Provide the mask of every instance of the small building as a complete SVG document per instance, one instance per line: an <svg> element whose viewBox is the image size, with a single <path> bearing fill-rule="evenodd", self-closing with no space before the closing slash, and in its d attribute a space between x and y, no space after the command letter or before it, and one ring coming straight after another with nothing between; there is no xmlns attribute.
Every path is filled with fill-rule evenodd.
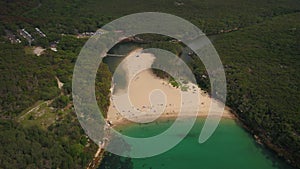
<svg viewBox="0 0 300 169"><path fill-rule="evenodd" d="M16 37L11 31L7 30L5 30L6 36L9 41L13 44L21 43L21 40Z"/></svg>
<svg viewBox="0 0 300 169"><path fill-rule="evenodd" d="M46 37L46 36L39 28L35 28L35 29L39 34L41 37Z"/></svg>
<svg viewBox="0 0 300 169"><path fill-rule="evenodd" d="M30 35L32 34L30 34L24 29L20 29L22 30L18 30L19 34L25 39L27 40L30 46L31 46L32 41L34 41L34 38Z"/></svg>
<svg viewBox="0 0 300 169"><path fill-rule="evenodd" d="M50 49L55 52L59 51L57 49L57 47L58 41L54 41L56 42L52 42L50 45Z"/></svg>
<svg viewBox="0 0 300 169"><path fill-rule="evenodd" d="M92 36L95 35L95 32L85 32L77 34L77 38L87 38Z"/></svg>

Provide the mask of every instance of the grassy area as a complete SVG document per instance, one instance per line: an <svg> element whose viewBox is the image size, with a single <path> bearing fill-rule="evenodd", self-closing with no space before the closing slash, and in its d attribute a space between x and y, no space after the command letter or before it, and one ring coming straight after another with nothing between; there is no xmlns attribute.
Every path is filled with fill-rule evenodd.
<svg viewBox="0 0 300 169"><path fill-rule="evenodd" d="M36 106L32 107L29 111L24 114L20 116L19 120L25 127L36 126L40 126L40 127L45 129L55 122L57 115L56 110L55 112L54 108L48 106L47 102L42 102Z"/></svg>
<svg viewBox="0 0 300 169"><path fill-rule="evenodd" d="M170 77L169 79L169 83L174 87L178 88L182 85L180 83L176 81L173 77Z"/></svg>
<svg viewBox="0 0 300 169"><path fill-rule="evenodd" d="M24 47L25 56L26 55L33 55L33 52L34 48L30 46L28 46Z"/></svg>

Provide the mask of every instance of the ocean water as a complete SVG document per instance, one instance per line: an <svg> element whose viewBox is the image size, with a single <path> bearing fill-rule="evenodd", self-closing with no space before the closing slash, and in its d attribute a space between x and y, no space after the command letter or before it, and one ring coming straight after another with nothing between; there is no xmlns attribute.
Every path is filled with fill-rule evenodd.
<svg viewBox="0 0 300 169"><path fill-rule="evenodd" d="M204 119L198 119L193 128L183 141L172 149L162 154L153 157L140 159L132 159L134 169L292 169L284 161L276 157L262 146L255 142L252 136L249 134L232 119L223 119L214 134L207 142L200 144L198 142L200 132L204 123ZM124 134L135 137L146 137L153 136L167 129L173 122L172 120L162 120L158 122L145 124L133 124L117 129Z"/></svg>

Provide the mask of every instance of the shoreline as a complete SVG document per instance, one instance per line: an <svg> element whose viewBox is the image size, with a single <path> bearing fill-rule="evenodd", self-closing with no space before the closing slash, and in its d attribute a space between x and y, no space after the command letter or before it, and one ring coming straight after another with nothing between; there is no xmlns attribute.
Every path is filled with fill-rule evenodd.
<svg viewBox="0 0 300 169"><path fill-rule="evenodd" d="M151 53L142 53L143 48L138 48L129 53L124 60L122 64L123 68L126 73L126 79L129 84L128 91L128 96L133 108L129 110L127 109L121 112L116 107L114 102L118 101L118 96L114 92L114 85L111 90L112 92L110 99L110 105L107 114L107 120L114 126L122 126L134 123L137 121L143 121L143 123L147 123L154 122L161 119L176 118L181 109L183 104L188 108L190 103L188 101L184 102L181 97L180 92L182 92L180 88L173 87L166 79L161 79L154 74L150 68L155 58ZM197 105L198 113L197 115L193 113L188 113L182 114L182 117L186 117L197 116L195 118L205 118L209 115L210 105L213 102L220 106L225 106L223 113L221 118L230 119L236 119L236 116L233 114L231 109L219 101L211 98L208 93L201 89L195 84L190 83L186 85L190 93L195 93L199 96ZM167 101L162 109L158 107L162 106L158 100L161 98L155 98L159 103L153 104L149 94L155 90L163 91ZM149 112L154 109L159 110L163 110L161 113L151 113ZM138 114L134 109L145 112L150 114ZM149 68L138 73L134 73L141 68ZM122 115L126 114L127 119ZM213 111L210 116L214 116ZM216 113L215 116L219 116Z"/></svg>
<svg viewBox="0 0 300 169"><path fill-rule="evenodd" d="M296 166L294 161L290 158L290 153L287 151L271 143L269 139L264 136L265 135L254 130L246 124L244 119L240 118L237 112L229 107L225 106L224 112L228 112L223 114L220 120L225 119L230 119L234 120L237 124L238 125L249 133L258 144L262 146L267 148L269 150L274 153L274 155L284 160L288 164L289 164L294 167ZM132 122L123 118L114 121L112 128L116 128L120 127L121 128L130 125L134 124L134 122ZM167 115L161 116L155 120L168 120L168 119L172 120L178 116L176 115L172 115ZM206 118L208 114L198 114L196 118L198 119L201 118ZM166 80L162 79L161 79L153 74L152 78L155 78L166 82ZM206 94L210 99L210 97L207 93L207 92L202 90L204 94ZM136 50L140 50L142 49L137 49L128 54L129 55L136 51ZM110 120L109 116L106 120ZM111 107L112 103L112 101L110 105ZM108 111L108 116L110 115ZM174 86L169 86L172 87Z"/></svg>
<svg viewBox="0 0 300 169"><path fill-rule="evenodd" d="M121 119L121 120L114 123L111 127L114 128L114 129L123 127L127 127L134 124L139 124L144 125L142 124L158 123L162 121L171 120L175 121L176 120L178 116L172 115L168 115L170 116L162 116L156 119L155 120L155 121L144 123L138 123L125 119ZM232 120L238 122L239 120L233 115L228 116L226 115L227 116L223 116L222 115L221 120L227 119L225 120ZM206 119L207 117L207 115L197 115L195 119L196 120L202 119ZM184 116L181 118L189 118L192 116Z"/></svg>

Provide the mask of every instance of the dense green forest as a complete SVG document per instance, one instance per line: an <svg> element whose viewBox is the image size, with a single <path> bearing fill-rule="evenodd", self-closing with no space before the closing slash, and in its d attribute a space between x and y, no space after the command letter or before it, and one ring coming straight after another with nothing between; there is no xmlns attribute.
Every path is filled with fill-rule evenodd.
<svg viewBox="0 0 300 169"><path fill-rule="evenodd" d="M1 136L0 145L1 157L0 168L73 168L84 168L93 156L93 154L97 148L95 144L89 143L78 122L74 121L74 114L67 114L63 120L51 125L48 130L44 130L36 126L29 127L25 127L12 121L5 121L1 120L0 125L1 130L0 134Z"/></svg>
<svg viewBox="0 0 300 169"><path fill-rule="evenodd" d="M112 20L128 14L139 12L159 11L174 14L184 18L190 21L201 28L206 34L215 34L224 31L228 31L237 28L241 28L262 22L276 16L299 11L299 1L295 0L280 1L276 0L272 1L268 1L254 0L250 1L236 0L228 0L224 1L218 0L207 1L189 0L180 1L168 0L161 1L147 0L119 0L103 1L89 0L85 1L73 0L62 1L58 0L49 1L45 0L32 0L24 2L19 0L11 1L0 1L1 10L0 11L1 22L2 20L1 31L4 28L14 30L25 27L40 27L48 35L52 38L52 34L58 33L73 34L86 31L94 31L108 22ZM183 4L179 6L177 2L182 2Z"/></svg>
<svg viewBox="0 0 300 169"><path fill-rule="evenodd" d="M237 31L210 37L219 54L225 69L227 84L227 105L232 108L235 113L251 133L257 135L262 142L282 156L299 167L300 149L300 118L299 106L300 94L299 86L300 82L300 63L299 59L300 53L300 33L299 29L300 25L297 21L300 17L300 13L281 15L265 22L244 28ZM197 56L193 55L188 63L195 75L197 81L200 87L210 92L210 84L207 73L203 64ZM155 38L151 37L149 43L140 45L147 47L156 47L168 50L178 55L181 53L185 46L178 46L180 43L175 44L168 41L162 42L158 37ZM168 74L158 70L154 70L155 74L163 78L170 78ZM160 39L164 39L167 37L161 37Z"/></svg>
<svg viewBox="0 0 300 169"><path fill-rule="evenodd" d="M53 68L49 65L51 65L51 57L42 57L37 59L34 55L25 55L24 51L23 46L19 45L5 44L0 44L1 66L1 90L0 88L1 103L0 108L1 116L6 116L11 119L14 116L18 114L23 110L30 106L38 100L47 100L55 97L60 92L56 86L56 82L54 78L55 74Z"/></svg>
<svg viewBox="0 0 300 169"><path fill-rule="evenodd" d="M219 37L215 40L214 44L221 56L223 63L226 67L226 73L228 88L228 99L227 104L235 110L246 125L253 130L255 134L259 135L265 143L279 151L280 155L285 156L294 162L297 162L297 166L300 167L299 158L300 160L300 102L300 92L299 88L300 80L300 63L299 59L300 53L300 25L298 21L300 17L300 13L295 14L291 14L278 17L264 23L236 32Z"/></svg>
<svg viewBox="0 0 300 169"><path fill-rule="evenodd" d="M84 32L92 32L106 23L123 15L139 12L156 11L171 13L189 20L205 32L210 37L220 56L225 68L228 85L228 96L226 104L232 108L249 130L258 136L269 147L300 168L300 111L299 102L300 34L299 15L300 9L300 1L296 0L279 1L255 0L250 1L238 0L213 0L209 1L189 0L176 1L172 0L155 1L151 0L115 0L105 1L89 0L85 1L73 0L32 0L26 1L16 0L12 1L4 0L0 2L0 111L0 143L1 149L0 168L84 168L92 158L97 146L86 137L77 120L72 106L71 89L71 82L73 70L77 55L87 39L77 39L76 34ZM97 76L96 91L99 107L106 112L109 102L109 93L111 74L107 66L103 63ZM179 44L166 42L145 34L142 38L148 42L143 47L155 47L167 49L177 54L181 54L183 47ZM209 82L202 75L206 73L201 62L192 56L193 62L189 63L196 77L200 87L209 91ZM131 163L112 155L107 155L104 159L101 168L115 168L130 167ZM30 50L29 43L17 31L24 28L36 38L30 45L35 46L41 46L46 49L41 56L34 55ZM11 33L22 41L20 44L11 44L8 38ZM48 37L41 37L35 30L36 27L41 29ZM57 52L50 50L50 44L56 44ZM58 88L56 77L64 84L62 88ZM114 167L110 161L121 164Z"/></svg>
<svg viewBox="0 0 300 169"><path fill-rule="evenodd" d="M72 106L71 91L71 80L73 71L73 67L78 53L85 40L79 40L71 36L61 37L61 42L58 48L60 52L55 52L48 50L41 56L26 53L22 45L5 43L0 45L1 49L1 93L1 116L0 147L1 153L0 168L84 168L89 163L97 149L97 145L87 138L78 121ZM103 110L107 109L109 102L110 74L107 65L101 64L99 68L101 70L97 75L97 85L96 92L99 105ZM64 84L62 89L58 88L56 77ZM37 107L38 111L32 111ZM49 101L50 104L45 104Z"/></svg>

